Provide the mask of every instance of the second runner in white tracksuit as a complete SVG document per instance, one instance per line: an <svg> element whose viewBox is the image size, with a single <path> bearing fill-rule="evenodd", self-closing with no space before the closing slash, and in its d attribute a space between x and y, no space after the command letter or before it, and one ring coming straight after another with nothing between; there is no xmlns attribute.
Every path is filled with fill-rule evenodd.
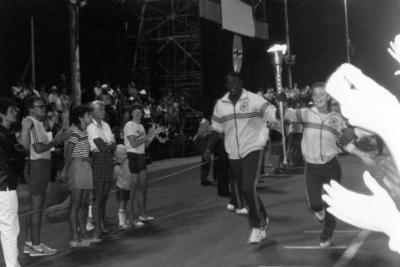
<svg viewBox="0 0 400 267"><path fill-rule="evenodd" d="M265 208L256 191L256 187L260 171L263 150L267 140L269 132L267 126L268 121L276 120L275 115L277 109L262 97L246 90L242 88L242 82L239 76L235 73L230 73L226 75L225 84L229 91L216 103L212 120L212 131L206 152L206 155L210 153L217 137L222 133L224 134L224 144L229 157L234 179L235 179L239 187L240 192L244 198L249 208L249 222L252 229L249 239L249 243L258 243L266 237L266 228L268 224L268 217Z"/></svg>

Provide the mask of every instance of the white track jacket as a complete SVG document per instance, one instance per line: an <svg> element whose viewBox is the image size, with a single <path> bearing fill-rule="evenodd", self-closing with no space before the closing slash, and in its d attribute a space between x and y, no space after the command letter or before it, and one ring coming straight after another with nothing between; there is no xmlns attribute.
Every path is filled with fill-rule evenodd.
<svg viewBox="0 0 400 267"><path fill-rule="evenodd" d="M309 108L303 108L295 110L293 109L288 109L285 115L285 119L295 122L299 122L303 124L304 128L303 133L303 137L301 143L302 153L306 162L314 164L323 164L328 162L342 151L338 146L338 139L343 129L346 128L346 124L343 118L339 113L333 112L326 114L322 114L318 112L317 108L313 107Z"/></svg>
<svg viewBox="0 0 400 267"><path fill-rule="evenodd" d="M224 142L226 151L230 159L239 159L244 157L251 152L264 149L269 136L269 131L267 127L268 122L277 121L275 116L276 108L261 96L243 89L242 95L235 105L228 98L229 93L225 94L222 98L218 100L215 106L212 121L212 129L220 133L224 133Z"/></svg>

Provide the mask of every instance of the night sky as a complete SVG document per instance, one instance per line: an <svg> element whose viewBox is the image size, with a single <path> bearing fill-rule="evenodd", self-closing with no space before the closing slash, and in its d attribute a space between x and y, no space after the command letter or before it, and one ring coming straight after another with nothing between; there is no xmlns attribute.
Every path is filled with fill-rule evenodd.
<svg viewBox="0 0 400 267"><path fill-rule="evenodd" d="M37 84L50 85L57 82L60 72L69 75L69 56L68 15L67 0L0 0L0 78L1 94L5 94L9 87L21 78L30 56L29 16L34 15L36 20L36 34ZM130 77L135 39L131 37L136 34L137 17L118 2L102 0L91 0L80 14L81 58L82 81L84 87L89 87L96 79L122 84L126 83ZM293 79L301 86L325 79L339 64L346 60L343 0L289 0L289 9L292 53L297 55ZM352 62L379 82L392 89L397 95L393 73L397 67L395 62L386 51L389 42L400 30L400 2L396 0L349 0L349 12L350 34L352 42ZM270 38L269 42L245 38L244 65L243 73L249 88L253 90L260 86L267 86L273 84L273 74L263 50L273 42L284 40L283 15L283 1L267 0L267 16L270 28ZM210 43L221 43L220 48L230 55L231 44L230 39L232 34L222 30L211 22L205 22L207 28L216 27L222 34L210 34L207 39L215 38ZM216 79L231 68L230 58L224 57L217 70L208 70ZM126 19L129 23L128 33L125 30L124 23ZM26 81L29 81L30 69L28 69ZM209 91L216 88L208 88L204 91ZM207 56L212 59L214 55Z"/></svg>

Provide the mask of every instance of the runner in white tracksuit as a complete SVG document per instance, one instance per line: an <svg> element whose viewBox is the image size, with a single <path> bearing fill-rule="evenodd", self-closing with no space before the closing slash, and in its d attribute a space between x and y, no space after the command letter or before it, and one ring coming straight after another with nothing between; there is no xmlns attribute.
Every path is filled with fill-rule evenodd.
<svg viewBox="0 0 400 267"><path fill-rule="evenodd" d="M224 140L225 148L229 158L234 178L239 186L239 191L243 196L249 208L249 222L252 229L249 239L249 243L258 243L266 237L266 228L268 224L268 217L265 208L256 191L256 186L259 176L263 149L268 138L268 133L267 122L275 120L276 108L262 97L246 90L242 88L242 82L237 73L228 73L226 76L226 86L229 91L216 103L212 120L212 131L205 154L206 159L208 157L220 133L224 133Z"/></svg>
<svg viewBox="0 0 400 267"><path fill-rule="evenodd" d="M304 128L302 141L301 143L302 153L306 162L306 193L309 206L315 213L317 220L324 224L320 237L322 247L326 247L330 245L332 235L336 225L335 218L330 213L326 213L321 197L322 193L322 185L333 179L340 182L341 178L341 168L336 156L342 151L338 144L343 131L347 128L345 121L340 114L331 110L330 105L330 97L325 90L325 83L319 82L312 85L312 97L314 105L310 108L292 109L288 109L285 113L285 119L294 122L302 123ZM368 155L359 150L348 140L341 145L348 151L360 157L364 162L368 163Z"/></svg>

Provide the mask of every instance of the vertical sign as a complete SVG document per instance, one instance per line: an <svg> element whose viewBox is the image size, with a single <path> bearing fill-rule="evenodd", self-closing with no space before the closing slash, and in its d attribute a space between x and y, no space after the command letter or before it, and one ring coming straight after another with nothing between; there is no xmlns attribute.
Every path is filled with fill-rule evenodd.
<svg viewBox="0 0 400 267"><path fill-rule="evenodd" d="M241 69L242 65L243 57L243 49L242 40L240 36L235 34L233 40L232 52L233 64L233 70L237 73L239 73Z"/></svg>

